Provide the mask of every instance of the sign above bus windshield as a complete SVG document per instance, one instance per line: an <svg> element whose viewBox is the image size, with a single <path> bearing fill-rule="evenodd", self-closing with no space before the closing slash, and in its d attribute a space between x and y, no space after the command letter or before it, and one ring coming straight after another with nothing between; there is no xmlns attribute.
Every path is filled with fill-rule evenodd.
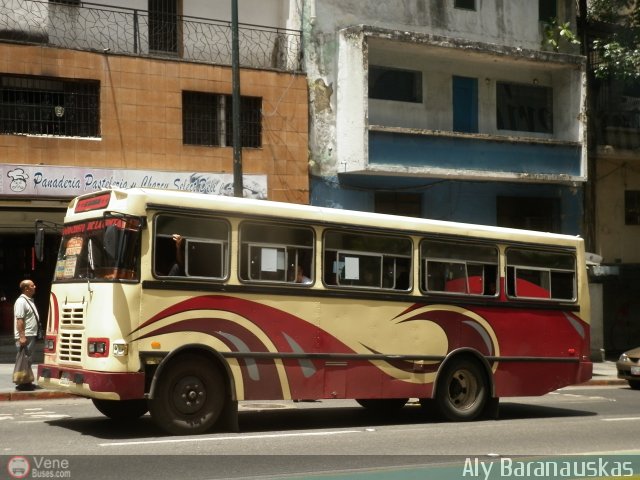
<svg viewBox="0 0 640 480"><path fill-rule="evenodd" d="M107 207L109 203L111 196L110 192L105 192L98 195L80 199L77 203L74 210L75 213L79 213L96 210L103 209Z"/></svg>

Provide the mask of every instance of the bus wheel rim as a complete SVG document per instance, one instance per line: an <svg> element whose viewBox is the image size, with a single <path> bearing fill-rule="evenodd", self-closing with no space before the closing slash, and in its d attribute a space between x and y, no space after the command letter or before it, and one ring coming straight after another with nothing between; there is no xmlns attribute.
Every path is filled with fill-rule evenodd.
<svg viewBox="0 0 640 480"><path fill-rule="evenodd" d="M476 402L479 388L478 381L474 375L469 371L465 369L459 369L453 374L449 383L449 400L452 406L458 410L466 410L472 407Z"/></svg>
<svg viewBox="0 0 640 480"><path fill-rule="evenodd" d="M177 382L173 391L173 403L176 409L182 414L192 414L200 410L206 402L207 396L206 389L203 383L198 377L193 376L189 376L181 379Z"/></svg>

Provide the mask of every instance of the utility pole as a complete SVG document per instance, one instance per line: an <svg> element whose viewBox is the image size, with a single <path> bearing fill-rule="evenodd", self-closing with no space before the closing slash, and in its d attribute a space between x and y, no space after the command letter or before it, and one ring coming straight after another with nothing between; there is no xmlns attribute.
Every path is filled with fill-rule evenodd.
<svg viewBox="0 0 640 480"><path fill-rule="evenodd" d="M242 158L242 148L240 144L240 83L239 60L239 44L238 21L238 0L231 0L232 32L232 128L233 162L234 197L243 197L243 181Z"/></svg>

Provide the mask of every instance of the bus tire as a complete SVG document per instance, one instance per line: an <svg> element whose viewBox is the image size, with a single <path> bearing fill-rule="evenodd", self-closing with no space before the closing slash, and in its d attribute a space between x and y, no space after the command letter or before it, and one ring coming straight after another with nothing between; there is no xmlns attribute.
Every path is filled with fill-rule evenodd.
<svg viewBox="0 0 640 480"><path fill-rule="evenodd" d="M144 415L148 412L148 407L146 399L122 400L111 400L97 399L93 398L92 401L97 410L104 415L109 418L116 421L128 421L135 420Z"/></svg>
<svg viewBox="0 0 640 480"><path fill-rule="evenodd" d="M356 402L363 407L369 410L381 412L386 412L391 411L398 410L404 407L408 400L408 398L392 398L388 399L356 399Z"/></svg>
<svg viewBox="0 0 640 480"><path fill-rule="evenodd" d="M161 374L152 399L149 402L151 416L158 426L169 433L176 435L200 434L210 430L218 419L222 411L226 397L224 383L220 372L212 363L207 361L201 355L185 354L172 361Z"/></svg>
<svg viewBox="0 0 640 480"><path fill-rule="evenodd" d="M435 399L438 410L441 416L450 421L472 421L482 414L488 399L488 382L484 371L477 361L467 358L454 358L446 364L438 377Z"/></svg>

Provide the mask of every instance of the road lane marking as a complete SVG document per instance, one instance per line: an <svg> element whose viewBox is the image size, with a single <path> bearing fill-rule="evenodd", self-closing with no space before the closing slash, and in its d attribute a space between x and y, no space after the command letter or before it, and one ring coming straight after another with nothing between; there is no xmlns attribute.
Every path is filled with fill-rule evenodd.
<svg viewBox="0 0 640 480"><path fill-rule="evenodd" d="M602 421L609 421L613 422L618 421L640 421L640 417L619 417L615 418L603 418Z"/></svg>
<svg viewBox="0 0 640 480"><path fill-rule="evenodd" d="M326 432L300 433L286 434L243 435L241 436L234 436L216 437L169 439L163 440L138 441L122 442L102 443L97 445L104 447L115 446L143 445L179 443L196 442L213 441L246 440L276 438L305 437L314 436L328 436L355 433L362 433L362 430L344 430L346 431Z"/></svg>

